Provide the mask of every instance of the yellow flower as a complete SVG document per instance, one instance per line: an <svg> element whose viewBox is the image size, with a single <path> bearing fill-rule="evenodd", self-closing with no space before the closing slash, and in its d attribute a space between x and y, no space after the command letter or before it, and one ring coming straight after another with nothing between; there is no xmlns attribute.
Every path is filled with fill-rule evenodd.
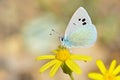
<svg viewBox="0 0 120 80"><path fill-rule="evenodd" d="M51 61L47 63L40 68L40 72L43 72L47 69L51 67L53 68L50 70L50 76L53 77L59 68L60 67L64 68L63 67L64 65L65 69L63 70L69 70L73 71L77 74L80 74L81 73L81 69L79 67L73 60L79 60L88 61L92 59L91 57L79 55L73 54L70 53L69 50L62 46L61 45L58 49L53 51L54 54L55 52L55 55L47 55L39 56L35 59L38 60L40 60L51 59ZM66 73L69 71L65 72L67 71L64 72Z"/></svg>
<svg viewBox="0 0 120 80"><path fill-rule="evenodd" d="M119 73L120 73L120 65L119 65L116 67L116 60L113 60L110 66L110 68L107 70L105 66L101 60L97 60L96 63L100 71L101 71L101 74L100 73L95 73L95 72L90 73L88 75L89 78L93 79L93 80L120 80L120 74ZM115 67L116 67L116 68Z"/></svg>

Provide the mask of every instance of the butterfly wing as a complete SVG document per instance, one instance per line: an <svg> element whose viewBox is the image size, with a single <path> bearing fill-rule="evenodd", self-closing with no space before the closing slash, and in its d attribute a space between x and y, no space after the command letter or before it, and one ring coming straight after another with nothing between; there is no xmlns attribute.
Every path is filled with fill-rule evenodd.
<svg viewBox="0 0 120 80"><path fill-rule="evenodd" d="M74 14L71 19L65 32L65 34L63 44L65 44L66 47L87 47L92 45L96 40L97 36L97 32L95 27L92 23L90 18L86 10L82 7L80 7Z"/></svg>
<svg viewBox="0 0 120 80"><path fill-rule="evenodd" d="M69 46L72 47L88 47L92 45L94 45L92 44L96 41L97 37L97 32L95 26L92 24L88 25L83 26L85 27L77 28L79 29L75 31L67 37L67 39L69 42L68 48Z"/></svg>
<svg viewBox="0 0 120 80"><path fill-rule="evenodd" d="M91 20L86 10L83 7L78 8L77 11L73 15L67 27L66 31L65 31L65 36L64 37L68 36L69 35L74 31L81 27L80 26L83 26L83 24L82 21L84 18L87 24L92 24ZM80 19L81 19L81 20ZM80 21L79 20L80 20Z"/></svg>

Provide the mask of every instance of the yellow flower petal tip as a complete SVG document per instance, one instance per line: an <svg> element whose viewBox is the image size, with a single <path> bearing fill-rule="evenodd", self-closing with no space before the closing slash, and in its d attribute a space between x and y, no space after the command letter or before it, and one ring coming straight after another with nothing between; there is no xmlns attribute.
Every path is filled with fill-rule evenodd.
<svg viewBox="0 0 120 80"><path fill-rule="evenodd" d="M96 63L101 72L102 73L98 73L92 72L88 74L88 77L94 80L120 80L120 76L117 74L120 73L120 64L119 66L115 68L116 64L116 60L113 60L110 65L109 69L106 69L106 68L103 62L101 61L103 60L97 60Z"/></svg>
<svg viewBox="0 0 120 80"><path fill-rule="evenodd" d="M43 72L49 68L52 67L52 68L49 75L51 76L49 77L53 77L56 73L57 71L61 66L62 64L66 64L70 70L71 71L76 73L77 74L81 74L82 71L81 70L79 67L74 61L75 60L87 61L92 60L92 58L88 56L78 55L77 55L70 53L70 51L66 48L62 46L59 46L58 49L51 51L56 54L54 55L47 55L39 56L35 59L38 60L44 60L49 59L53 60L49 62L44 65L40 68L39 72Z"/></svg>

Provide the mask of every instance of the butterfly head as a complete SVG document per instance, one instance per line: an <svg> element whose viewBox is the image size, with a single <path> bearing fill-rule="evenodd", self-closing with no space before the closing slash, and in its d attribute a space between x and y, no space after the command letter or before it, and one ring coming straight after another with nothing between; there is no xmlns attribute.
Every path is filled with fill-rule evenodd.
<svg viewBox="0 0 120 80"><path fill-rule="evenodd" d="M60 37L61 44L62 43L64 42L64 37Z"/></svg>
<svg viewBox="0 0 120 80"><path fill-rule="evenodd" d="M65 46L65 43L66 41L64 37L60 37L60 40L63 46Z"/></svg>
<svg viewBox="0 0 120 80"><path fill-rule="evenodd" d="M70 44L70 42L67 38L63 37L60 37L60 40L62 44L62 46L69 48L73 45Z"/></svg>

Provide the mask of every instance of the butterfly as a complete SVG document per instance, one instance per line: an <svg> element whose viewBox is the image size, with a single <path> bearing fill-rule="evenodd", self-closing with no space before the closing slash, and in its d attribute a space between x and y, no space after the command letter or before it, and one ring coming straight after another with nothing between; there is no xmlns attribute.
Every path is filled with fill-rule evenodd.
<svg viewBox="0 0 120 80"><path fill-rule="evenodd" d="M69 48L74 47L88 47L92 45L96 42L97 36L97 32L95 26L93 25L91 20L86 10L82 7L80 7L80 9L79 7L73 15L66 29L65 33L63 37L60 37L61 44L64 46Z"/></svg>

